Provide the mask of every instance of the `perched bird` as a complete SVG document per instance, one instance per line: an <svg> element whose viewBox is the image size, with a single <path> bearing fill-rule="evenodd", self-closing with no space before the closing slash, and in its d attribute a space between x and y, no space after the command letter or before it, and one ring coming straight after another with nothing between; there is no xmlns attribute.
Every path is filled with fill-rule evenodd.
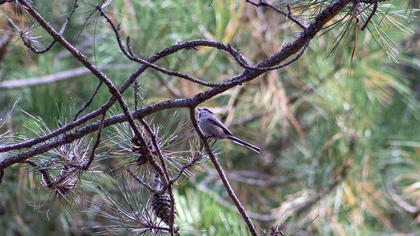
<svg viewBox="0 0 420 236"><path fill-rule="evenodd" d="M206 108L197 108L196 114L198 125L203 134L208 138L224 139L228 139L240 145L248 148L252 150L258 154L261 150L261 149L238 138L231 133L221 121L217 118L213 112Z"/></svg>

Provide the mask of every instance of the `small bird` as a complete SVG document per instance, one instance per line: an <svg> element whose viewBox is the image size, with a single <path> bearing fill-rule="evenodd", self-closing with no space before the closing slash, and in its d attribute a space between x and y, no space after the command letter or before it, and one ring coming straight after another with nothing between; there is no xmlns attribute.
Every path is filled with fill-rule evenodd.
<svg viewBox="0 0 420 236"><path fill-rule="evenodd" d="M260 153L261 149L238 138L233 135L226 127L215 115L215 114L206 108L198 108L196 114L198 125L203 134L208 138L224 139L228 139L240 145L248 148L252 150L257 153Z"/></svg>

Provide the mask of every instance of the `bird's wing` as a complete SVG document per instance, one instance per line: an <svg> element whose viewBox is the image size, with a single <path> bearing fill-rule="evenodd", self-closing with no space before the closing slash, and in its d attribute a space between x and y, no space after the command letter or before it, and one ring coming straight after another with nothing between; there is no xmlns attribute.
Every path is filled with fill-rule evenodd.
<svg viewBox="0 0 420 236"><path fill-rule="evenodd" d="M215 117L210 117L212 118L208 118L209 121L215 125L221 128L225 133L225 134L229 135L233 135L225 126L222 122Z"/></svg>

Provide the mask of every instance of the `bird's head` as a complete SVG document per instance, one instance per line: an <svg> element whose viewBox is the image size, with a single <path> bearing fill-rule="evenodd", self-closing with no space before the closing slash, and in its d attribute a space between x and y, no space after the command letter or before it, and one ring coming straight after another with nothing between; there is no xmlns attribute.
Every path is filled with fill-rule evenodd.
<svg viewBox="0 0 420 236"><path fill-rule="evenodd" d="M201 107L203 108L198 108L198 118L208 115L212 114L213 115L215 114L210 110L207 108L205 108Z"/></svg>

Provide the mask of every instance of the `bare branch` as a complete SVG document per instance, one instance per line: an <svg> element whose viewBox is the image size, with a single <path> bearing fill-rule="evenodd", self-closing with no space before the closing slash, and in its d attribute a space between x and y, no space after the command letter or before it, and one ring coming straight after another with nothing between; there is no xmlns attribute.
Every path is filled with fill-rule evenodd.
<svg viewBox="0 0 420 236"><path fill-rule="evenodd" d="M4 176L4 169L0 169L0 183L1 185L2 180Z"/></svg>
<svg viewBox="0 0 420 236"><path fill-rule="evenodd" d="M97 7L98 12L100 12L101 16L105 18L105 19L109 24L113 30L118 44L120 49L127 58L133 61L150 66L152 68L158 71L171 76L175 76L198 84L210 87L214 87L220 85L216 83L214 83L206 82L181 73L175 71L171 71L150 62L140 57L134 55L130 46L130 41L128 37L127 40L127 45L128 51L126 50L122 44L121 37L119 34L119 29L112 21L104 12L101 7Z"/></svg>
<svg viewBox="0 0 420 236"><path fill-rule="evenodd" d="M210 147L205 137L199 128L195 116L195 107L190 107L190 119L193 125L195 130L203 143L207 153L208 154L220 177L227 192L231 199L234 203L242 217L246 223L250 231L253 236L257 236L258 235L256 231L255 227L252 222L244 208L239 200L236 195L225 175L224 171Z"/></svg>
<svg viewBox="0 0 420 236"><path fill-rule="evenodd" d="M202 159L200 155L199 157L195 157L191 159L188 163L184 165L180 168L177 176L170 180L170 184L172 184L176 182L184 173L187 170L192 167L199 161Z"/></svg>
<svg viewBox="0 0 420 236"><path fill-rule="evenodd" d="M267 214L254 212L248 211L248 215L253 219L258 221L269 222L275 220L275 216L271 214ZM218 203L230 209L234 210L237 208L234 206L222 197L217 194L214 197ZM210 195L214 194L214 192L205 185L204 181L202 181L195 184L195 185L199 191L203 192Z"/></svg>
<svg viewBox="0 0 420 236"><path fill-rule="evenodd" d="M368 25L372 18L375 14L378 8L378 0L376 0L375 2L374 0L373 7L373 8L371 12L363 26L361 28L362 31L366 30L365 29Z"/></svg>
<svg viewBox="0 0 420 236"><path fill-rule="evenodd" d="M193 107L233 87L257 78L264 71L256 70L247 70L231 79L224 82L219 86L207 90L197 94L193 97L189 98L165 100L159 103L150 105L138 110L132 114L135 117L144 117L152 113L166 109L180 107ZM291 43L284 46L281 50L271 57L258 64L257 67L271 67L285 60L296 53L301 49L322 29L323 25L341 11L351 0L337 0L325 8L313 21L302 34ZM5 168L8 166L49 150L53 148L81 137L100 128L98 122L96 122L72 133L67 134L63 137L21 153L1 161L0 162L0 168ZM101 114L112 106L117 99L114 95L110 100L99 109L75 121L41 137L17 144L0 147L0 152L3 152L32 146L50 139L70 130ZM183 49L199 46L205 46L214 47L225 51L233 55L238 55L232 49L224 44L205 40L196 40L179 43L163 50L150 58L148 61L154 61ZM130 76L120 89L122 93L134 82L136 78L148 68L148 65L142 65ZM112 124L125 121L126 117L129 121L130 125L133 125L131 116L125 117L128 111L125 107L123 116L118 115L107 119L103 122L105 127ZM85 60L81 61L94 72L101 75L101 73L94 67Z"/></svg>
<svg viewBox="0 0 420 236"><path fill-rule="evenodd" d="M96 87L88 101L83 105L77 113L76 113L74 118L73 121L77 120L78 116L86 109L88 108L97 94L99 90L103 83L102 81L99 81Z"/></svg>
<svg viewBox="0 0 420 236"><path fill-rule="evenodd" d="M133 174L131 170L129 169L127 169L127 172L138 182L142 185L146 187L147 189L153 193L157 192L156 191L156 190L152 188L149 184L146 183L137 176Z"/></svg>
<svg viewBox="0 0 420 236"><path fill-rule="evenodd" d="M28 160L26 160L25 163L26 163L37 169L40 173L42 177L42 179L48 188L50 188L55 184L52 182L47 169L41 168L39 169L37 164L35 162Z"/></svg>
<svg viewBox="0 0 420 236"><path fill-rule="evenodd" d="M17 144L0 147L0 153L18 149L30 147L50 139L66 132L100 115L105 111L109 109L117 100L115 97L111 97L102 107L84 116L79 119L60 128L55 130L50 133L40 137ZM232 55L234 53L230 47L222 43L206 40L195 40L191 41L182 42L178 43L157 53L147 60L153 62L172 54L184 49L188 49L194 47L203 46L208 47L212 47L217 49L224 50ZM127 80L120 89L121 93L125 92L137 78L139 76L148 69L148 65L141 65L136 71L131 74ZM167 101L162 102L167 104Z"/></svg>
<svg viewBox="0 0 420 236"><path fill-rule="evenodd" d="M32 52L39 54L40 54L44 53L48 51L54 46L57 41L57 39L53 38L53 42L52 40L48 45L48 46L43 49L38 49L33 46L30 38L28 39L26 34L31 32L25 32L21 31L20 34L20 36L25 46L29 48ZM78 0L74 0L74 2L72 8L70 12L66 18L63 24L59 33L62 34L63 34L67 26L67 25L71 18L74 14L75 11L78 6Z"/></svg>
<svg viewBox="0 0 420 236"><path fill-rule="evenodd" d="M171 209L170 212L170 226L169 224L171 234L173 234L174 230L175 214L175 205L174 207L175 202L169 175L161 150L158 144L157 139L151 128L143 118L139 118L140 123L143 125L146 131L151 139L154 149L154 150L157 154L160 161L164 176L160 176L169 193Z"/></svg>
<svg viewBox="0 0 420 236"><path fill-rule="evenodd" d="M104 113L103 114L100 122L100 126L98 131L97 132L96 140L92 148L91 154L90 154L88 162L83 166L83 170L88 170L90 166L93 161L95 156L95 152L100 143L104 120L106 116L106 112Z"/></svg>
<svg viewBox="0 0 420 236"><path fill-rule="evenodd" d="M108 87L110 92L118 101L124 113L127 118L128 122L136 137L143 143L142 137L140 132L136 126L134 121L128 109L127 103L119 91L112 82L108 79L106 75L89 62L88 58L79 51L57 32L52 28L38 12L34 10L31 4L25 0L18 0L20 4L24 6L30 15L35 18L40 25L56 40L61 44L78 60L96 76L100 80ZM105 108L104 112L107 110Z"/></svg>

